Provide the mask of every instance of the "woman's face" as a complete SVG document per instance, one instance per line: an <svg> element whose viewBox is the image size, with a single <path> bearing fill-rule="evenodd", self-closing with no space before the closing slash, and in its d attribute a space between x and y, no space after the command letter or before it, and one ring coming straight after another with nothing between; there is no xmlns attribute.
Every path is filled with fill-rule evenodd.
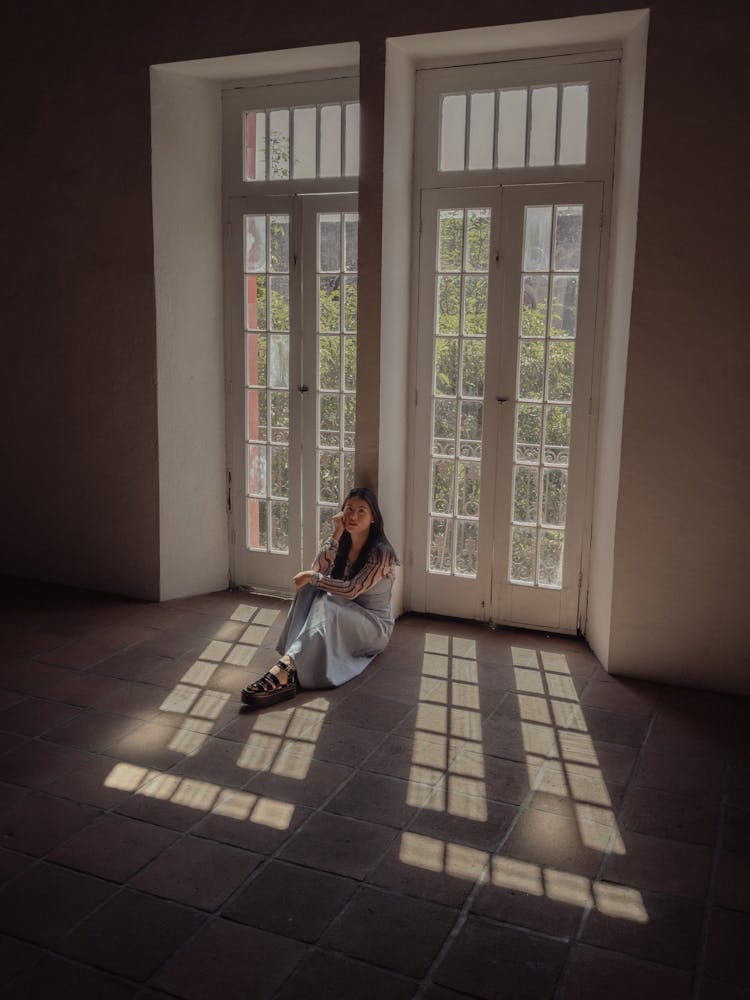
<svg viewBox="0 0 750 1000"><path fill-rule="evenodd" d="M346 500L342 510L344 517L344 527L350 534L365 531L369 531L371 523L374 521L372 510L368 503L363 499L358 497L354 497Z"/></svg>

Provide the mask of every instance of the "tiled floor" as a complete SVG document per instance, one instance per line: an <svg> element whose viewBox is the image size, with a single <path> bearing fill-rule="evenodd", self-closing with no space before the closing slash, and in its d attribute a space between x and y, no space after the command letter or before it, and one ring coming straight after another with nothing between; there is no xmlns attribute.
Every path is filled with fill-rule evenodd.
<svg viewBox="0 0 750 1000"><path fill-rule="evenodd" d="M242 709L236 694L271 663L286 604L243 593L224 593L156 606L59 589L4 584L0 700L0 994L5 998L245 1000L456 1000L463 998L546 1000L738 1000L750 997L750 704L747 700L610 678L580 641L409 616L398 622L391 645L358 680L338 690L310 692L259 714Z"/></svg>

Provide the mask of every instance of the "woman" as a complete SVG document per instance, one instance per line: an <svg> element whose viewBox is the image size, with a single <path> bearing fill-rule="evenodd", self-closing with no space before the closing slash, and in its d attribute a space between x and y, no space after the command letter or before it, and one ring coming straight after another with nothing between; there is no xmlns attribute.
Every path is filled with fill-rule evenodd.
<svg viewBox="0 0 750 1000"><path fill-rule="evenodd" d="M300 572L293 578L297 594L291 607L277 647L285 653L263 677L243 689L241 696L243 703L252 707L264 707L295 696L299 687L314 688L338 686L358 675L387 644L393 629L391 593L397 557L384 532L382 516L374 493L367 488L353 488L345 499L342 509L333 519L333 532L314 562L312 570Z"/></svg>

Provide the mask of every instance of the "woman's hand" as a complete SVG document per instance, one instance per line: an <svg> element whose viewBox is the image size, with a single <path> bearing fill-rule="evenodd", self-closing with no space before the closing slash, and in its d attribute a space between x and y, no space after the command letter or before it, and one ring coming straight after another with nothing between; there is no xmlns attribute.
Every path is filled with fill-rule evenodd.
<svg viewBox="0 0 750 1000"><path fill-rule="evenodd" d="M333 515L333 530L332 537L337 541L340 539L344 532L344 516L342 511L341 511Z"/></svg>
<svg viewBox="0 0 750 1000"><path fill-rule="evenodd" d="M305 570L296 574L293 579L296 591L302 587L311 582L314 575L313 571Z"/></svg>

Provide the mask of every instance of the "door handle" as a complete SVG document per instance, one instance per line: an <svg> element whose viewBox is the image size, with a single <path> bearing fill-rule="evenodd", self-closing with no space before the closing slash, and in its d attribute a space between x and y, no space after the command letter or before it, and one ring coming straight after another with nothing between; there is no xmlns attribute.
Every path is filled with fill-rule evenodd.
<svg viewBox="0 0 750 1000"><path fill-rule="evenodd" d="M496 396L496 402L500 403L500 404L504 403L508 401L509 397L501 396Z"/></svg>
<svg viewBox="0 0 750 1000"><path fill-rule="evenodd" d="M298 391L302 393L305 393L309 391L309 387L308 386L304 384L300 384L298 387Z"/></svg>

